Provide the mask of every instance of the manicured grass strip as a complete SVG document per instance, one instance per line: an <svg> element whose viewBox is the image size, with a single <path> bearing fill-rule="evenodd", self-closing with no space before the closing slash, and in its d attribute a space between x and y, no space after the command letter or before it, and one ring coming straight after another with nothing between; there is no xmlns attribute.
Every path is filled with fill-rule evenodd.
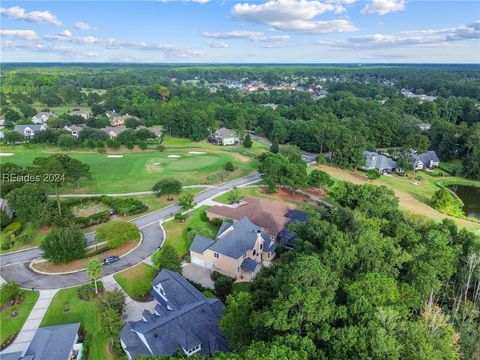
<svg viewBox="0 0 480 360"><path fill-rule="evenodd" d="M211 237L215 236L218 229L207 221L202 220L202 214L208 206L201 206L193 211L188 217L185 222L177 222L174 220L169 221L163 225L166 235L166 242L175 248L178 255L182 257L188 253L188 250L195 234L200 233L205 236L209 236Z"/></svg>
<svg viewBox="0 0 480 360"><path fill-rule="evenodd" d="M238 283L234 283L233 286L233 292L238 292L242 291L249 292L250 290L251 283L249 282L242 282Z"/></svg>
<svg viewBox="0 0 480 360"><path fill-rule="evenodd" d="M98 311L95 300L89 301L80 300L77 296L78 287L71 288L60 290L54 297L40 325L42 327L80 322L82 330L86 332L86 337L90 339L90 348L89 359L101 360L114 359L107 351L107 345L108 339L102 335ZM68 311L65 310L67 306Z"/></svg>
<svg viewBox="0 0 480 360"><path fill-rule="evenodd" d="M114 278L130 297L134 299L142 299L151 291L153 279L156 274L155 268L151 266L144 263L140 263L140 264L114 275Z"/></svg>
<svg viewBox="0 0 480 360"><path fill-rule="evenodd" d="M15 305L4 310L0 314L0 343L2 344L10 338L14 334L18 333L21 329L35 304L38 299L39 295L39 291L22 291L25 297L24 301L20 304ZM15 310L16 316L12 318L12 314Z"/></svg>

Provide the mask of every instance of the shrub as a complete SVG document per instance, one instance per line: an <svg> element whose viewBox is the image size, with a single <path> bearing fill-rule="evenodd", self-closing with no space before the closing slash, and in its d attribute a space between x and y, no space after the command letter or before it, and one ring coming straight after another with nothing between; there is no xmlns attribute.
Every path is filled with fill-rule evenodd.
<svg viewBox="0 0 480 360"><path fill-rule="evenodd" d="M227 171L231 172L235 170L235 168L232 162L230 161L229 160L226 164L225 162L224 169Z"/></svg>
<svg viewBox="0 0 480 360"><path fill-rule="evenodd" d="M217 227L220 227L223 222L224 221L220 218L214 218L209 222L213 225Z"/></svg>
<svg viewBox="0 0 480 360"><path fill-rule="evenodd" d="M139 142L138 145L140 149L145 150L147 149L147 143L145 142Z"/></svg>
<svg viewBox="0 0 480 360"><path fill-rule="evenodd" d="M211 274L211 278L214 282L218 280L221 276L223 276L220 272L216 271L212 271Z"/></svg>
<svg viewBox="0 0 480 360"><path fill-rule="evenodd" d="M114 140L108 140L107 142L107 146L112 149L118 149L121 145L122 144L118 141Z"/></svg>
<svg viewBox="0 0 480 360"><path fill-rule="evenodd" d="M132 142L127 142L126 145L129 150L130 148L130 150L134 148L134 143Z"/></svg>
<svg viewBox="0 0 480 360"><path fill-rule="evenodd" d="M11 234L16 236L20 234L22 230L22 226L20 222L14 222L5 227L4 232L4 234L8 235Z"/></svg>
<svg viewBox="0 0 480 360"><path fill-rule="evenodd" d="M5 283L0 287L0 306L3 306L9 300L16 300L21 294L21 290L18 283L15 281L9 281Z"/></svg>
<svg viewBox="0 0 480 360"><path fill-rule="evenodd" d="M110 210L106 210L86 217L75 217L74 219L75 223L79 225L82 228L90 227L91 226L100 224L108 221L110 217Z"/></svg>
<svg viewBox="0 0 480 360"><path fill-rule="evenodd" d="M105 148L100 148L96 151L100 154L106 154L106 152L107 152Z"/></svg>
<svg viewBox="0 0 480 360"><path fill-rule="evenodd" d="M187 216L181 213L176 213L174 216L175 221L179 222L183 222L186 220Z"/></svg>
<svg viewBox="0 0 480 360"><path fill-rule="evenodd" d="M231 294L233 289L233 279L230 278L222 275L215 281L214 286L214 291L215 293L222 302L226 301L227 296Z"/></svg>
<svg viewBox="0 0 480 360"><path fill-rule="evenodd" d="M156 151L163 152L165 150L165 146L163 145L157 145L156 149L158 150Z"/></svg>
<svg viewBox="0 0 480 360"><path fill-rule="evenodd" d="M315 157L315 161L319 164L326 164L327 162L325 156L322 154L320 154Z"/></svg>
<svg viewBox="0 0 480 360"><path fill-rule="evenodd" d="M174 271L181 273L181 263L175 249L169 244L164 244L161 248L156 250L152 255L152 262L155 268L158 270L165 268Z"/></svg>
<svg viewBox="0 0 480 360"><path fill-rule="evenodd" d="M0 210L0 228L3 228L10 224L12 221L12 220L5 212Z"/></svg>
<svg viewBox="0 0 480 360"><path fill-rule="evenodd" d="M109 249L117 248L129 241L133 240L138 239L140 235L137 227L133 224L129 222L123 221L114 221L102 225L97 229L96 238L96 242L106 242Z"/></svg>
<svg viewBox="0 0 480 360"><path fill-rule="evenodd" d="M40 247L43 251L43 257L55 264L63 263L82 258L85 256L87 244L87 240L78 227L73 226L62 228L57 228L52 230L41 243Z"/></svg>
<svg viewBox="0 0 480 360"><path fill-rule="evenodd" d="M23 244L27 244L32 242L33 240L33 236L34 235L25 233L17 237L17 241Z"/></svg>
<svg viewBox="0 0 480 360"><path fill-rule="evenodd" d="M95 298L95 287L93 284L89 283L80 287L77 291L77 294L78 298L85 301L89 301ZM100 291L103 287L103 283L99 281L97 283L98 288Z"/></svg>
<svg viewBox="0 0 480 360"><path fill-rule="evenodd" d="M366 171L368 179L372 180L379 179L381 176L380 172L376 170L373 169Z"/></svg>
<svg viewBox="0 0 480 360"><path fill-rule="evenodd" d="M101 196L100 201L107 205L111 206L116 212L122 215L130 215L140 213L148 209L148 207L140 201L136 199L132 198L127 198L123 199L119 198L115 198L106 196Z"/></svg>

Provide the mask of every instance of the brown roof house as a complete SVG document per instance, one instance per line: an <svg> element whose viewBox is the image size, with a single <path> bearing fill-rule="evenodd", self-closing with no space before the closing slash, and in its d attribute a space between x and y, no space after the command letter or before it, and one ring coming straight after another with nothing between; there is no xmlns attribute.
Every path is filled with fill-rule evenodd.
<svg viewBox="0 0 480 360"><path fill-rule="evenodd" d="M276 243L259 227L252 223L246 216L233 223L224 220L214 240L197 234L194 239L190 247L190 257L192 263L218 272L241 281L250 281L256 274L262 266L270 264L275 255Z"/></svg>
<svg viewBox="0 0 480 360"><path fill-rule="evenodd" d="M122 126L108 126L101 129L99 130L101 130L108 134L113 141L118 135L119 134L127 129L125 126L121 125Z"/></svg>

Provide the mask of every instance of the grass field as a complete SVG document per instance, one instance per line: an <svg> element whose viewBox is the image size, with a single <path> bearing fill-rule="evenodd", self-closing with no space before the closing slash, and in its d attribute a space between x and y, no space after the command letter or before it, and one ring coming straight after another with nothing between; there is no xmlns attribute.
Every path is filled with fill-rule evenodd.
<svg viewBox="0 0 480 360"><path fill-rule="evenodd" d="M2 344L10 338L14 334L18 333L21 329L35 304L39 296L39 291L21 291L25 296L25 300L20 304L8 308L0 312L0 344ZM17 315L14 317L12 317L12 313L15 311Z"/></svg>
<svg viewBox="0 0 480 360"><path fill-rule="evenodd" d="M187 254L195 233L201 233L206 236L215 236L218 229L208 222L202 220L202 213L209 206L201 206L193 211L189 216L185 222L176 222L174 219L168 222L163 225L166 235L166 242L174 247L180 258Z"/></svg>
<svg viewBox="0 0 480 360"><path fill-rule="evenodd" d="M465 179L458 177L449 176L435 177L423 172L416 174L422 178L419 180L414 180L410 178L396 175L384 176L377 180L369 180L365 173L361 172L341 169L324 165L319 168L330 174L334 179L348 181L358 184L368 183L380 186L384 185L392 189L399 199L400 207L404 210L424 215L436 220L441 220L448 216L437 211L430 206L430 199L435 192L441 188L436 183L458 182L463 183ZM480 224L475 222L451 217L459 225L475 231L480 231ZM480 187L480 182L473 182Z"/></svg>
<svg viewBox="0 0 480 360"><path fill-rule="evenodd" d="M119 193L143 191L151 190L154 183L164 177L175 177L185 185L202 184L206 183L209 175L223 172L223 167L227 161L231 161L237 169L227 176L226 180L247 175L256 169L258 163L251 157L241 153L244 149L226 149L214 146L204 142L194 143L185 139L171 139L170 143L183 143L185 147L172 148L168 147L163 153L153 150L142 151L116 150L115 154L122 154L122 158L112 158L94 151L86 149L81 149L68 152L68 155L89 165L93 179L81 181L79 190L72 184L61 189L63 193L75 192L86 193ZM56 147L35 145L27 146L2 146L2 152L12 152L13 156L1 158L1 163L10 162L22 165L30 165L34 158L64 152Z"/></svg>
<svg viewBox="0 0 480 360"><path fill-rule="evenodd" d="M114 359L107 351L107 345L108 339L102 335L97 307L95 301L86 301L80 300L77 296L78 287L60 290L54 297L40 325L42 327L80 322L83 330L91 341L89 359L101 360ZM65 307L68 307L68 311L65 311Z"/></svg>
<svg viewBox="0 0 480 360"><path fill-rule="evenodd" d="M144 263L140 263L140 264L121 272L114 275L114 278L127 294L133 299L137 300L141 300L151 291L153 279L156 274L156 270L151 266Z"/></svg>

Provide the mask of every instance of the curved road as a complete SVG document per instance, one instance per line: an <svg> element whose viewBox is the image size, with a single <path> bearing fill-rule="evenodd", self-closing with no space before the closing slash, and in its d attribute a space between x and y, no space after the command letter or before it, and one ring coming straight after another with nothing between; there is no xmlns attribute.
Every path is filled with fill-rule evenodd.
<svg viewBox="0 0 480 360"><path fill-rule="evenodd" d="M42 252L40 249L37 248L9 254L0 255L0 276L6 280L14 280L18 282L22 288L30 289L34 286L36 290L49 289L55 289L75 286L89 282L90 278L83 271L78 273L63 275L43 275L32 271L29 267L29 263L33 260L41 256ZM120 259L120 261L105 267L103 276L105 276L121 271L142 261L152 254L157 248L161 246L164 240L163 231L160 225L161 221L170 218L172 215L181 210L177 203L166 207L131 220L139 228L143 235L143 241L135 250ZM259 180L261 176L257 173L209 188L199 193L194 197L197 204L205 200L213 197L236 186L240 186L249 184ZM90 243L94 241L95 233L87 234L87 241Z"/></svg>

